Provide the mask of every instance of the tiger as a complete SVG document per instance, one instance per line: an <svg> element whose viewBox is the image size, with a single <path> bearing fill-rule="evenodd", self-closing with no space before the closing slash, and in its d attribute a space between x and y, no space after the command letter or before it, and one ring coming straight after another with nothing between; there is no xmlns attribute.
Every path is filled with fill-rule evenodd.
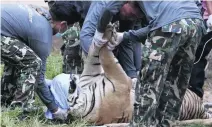
<svg viewBox="0 0 212 127"><path fill-rule="evenodd" d="M89 52L87 58L84 58L84 69L80 77L78 82L76 82L76 89L68 98L70 109L68 113L75 117L83 118L90 123L95 123L95 125L99 125L111 123L126 123L130 121L132 117L133 106L134 98L134 91L132 87L132 78L128 77L119 63L112 52L113 51L109 51L106 45L101 48L97 47L92 41L91 47L90 45ZM105 37L111 36L112 28L113 27L106 29L110 31L105 33Z"/></svg>
<svg viewBox="0 0 212 127"><path fill-rule="evenodd" d="M208 119L212 118L212 113L211 113L207 110L206 109L203 103L203 101L199 96L189 89L187 89L183 99L182 104L180 110L180 115L179 120L183 120L198 119Z"/></svg>

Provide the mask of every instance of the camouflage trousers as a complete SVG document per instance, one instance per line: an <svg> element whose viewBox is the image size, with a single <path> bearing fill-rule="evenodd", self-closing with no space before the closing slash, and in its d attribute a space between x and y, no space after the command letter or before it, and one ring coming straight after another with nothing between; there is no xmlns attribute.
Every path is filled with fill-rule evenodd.
<svg viewBox="0 0 212 127"><path fill-rule="evenodd" d="M153 31L150 33L145 43L142 62L143 67L140 71L135 91L135 101L133 117L132 121L130 122L130 126L147 127L168 127L172 125L173 121L178 119L180 107L186 90L188 86L189 79L191 74L191 71L195 57L195 53L198 45L201 39L204 28L202 21L195 19L183 19L180 20Z"/></svg>
<svg viewBox="0 0 212 127"><path fill-rule="evenodd" d="M72 42L73 41L71 41L67 42L67 43L63 45L63 49L62 47L61 50L63 58L63 73L70 74L68 73L77 74L81 74L83 70L83 64L82 55L82 51L80 45Z"/></svg>
<svg viewBox="0 0 212 127"><path fill-rule="evenodd" d="M35 54L33 50L28 47L27 45L20 41L16 39L8 37L2 36L1 37L1 60L3 61L4 65L4 71L1 80L1 104L6 106L13 105L18 105L24 107L29 105L27 104L29 104L33 103L34 99L34 91L37 79L40 72L41 64L41 59Z"/></svg>

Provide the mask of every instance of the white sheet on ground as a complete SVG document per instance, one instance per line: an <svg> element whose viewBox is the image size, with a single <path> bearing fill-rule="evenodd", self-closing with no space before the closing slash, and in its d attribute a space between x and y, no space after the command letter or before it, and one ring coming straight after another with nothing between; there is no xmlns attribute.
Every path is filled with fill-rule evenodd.
<svg viewBox="0 0 212 127"><path fill-rule="evenodd" d="M66 74L62 73L62 74L57 75L53 80L45 79L45 81L47 85L50 89L50 90L54 97L56 104L61 108L67 110L69 109L68 101L67 101L69 92L68 94L70 83L70 74ZM45 113L45 117L48 119L53 119L53 115L48 109Z"/></svg>

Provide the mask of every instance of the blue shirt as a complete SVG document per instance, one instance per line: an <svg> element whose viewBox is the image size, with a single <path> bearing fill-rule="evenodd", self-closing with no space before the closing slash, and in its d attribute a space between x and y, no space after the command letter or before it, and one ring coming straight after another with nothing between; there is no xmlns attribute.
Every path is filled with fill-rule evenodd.
<svg viewBox="0 0 212 127"><path fill-rule="evenodd" d="M46 18L38 13L37 11L29 6L25 5L17 4L2 4L1 13L1 35L16 38L24 43L28 46L41 58L42 62L42 70L39 83L44 81L44 76L46 69L46 60L49 54L50 54L52 42L52 29L50 24Z"/></svg>
<svg viewBox="0 0 212 127"><path fill-rule="evenodd" d="M52 34L53 36L52 28L48 20L50 16L47 10L38 7L40 10L45 16L42 15L37 12L32 6L19 4L2 4L1 7L1 35L15 38L26 44L28 46L41 58L42 62L41 74L40 74L38 83L39 87L41 87L38 92L38 93L42 93L40 95L42 100L47 106L51 110L55 109L57 107L53 100L53 97L50 92L47 86L45 86L44 80L46 68L46 60L50 53L52 45Z"/></svg>

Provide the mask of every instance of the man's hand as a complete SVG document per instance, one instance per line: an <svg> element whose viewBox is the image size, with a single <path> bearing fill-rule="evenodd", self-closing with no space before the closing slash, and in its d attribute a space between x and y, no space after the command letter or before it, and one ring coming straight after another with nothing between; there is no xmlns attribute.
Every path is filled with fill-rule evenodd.
<svg viewBox="0 0 212 127"><path fill-rule="evenodd" d="M107 38L104 39L103 37L104 33L101 33L96 30L95 34L93 38L94 43L97 47L101 47L108 42Z"/></svg>
<svg viewBox="0 0 212 127"><path fill-rule="evenodd" d="M207 22L207 26L211 31L212 29L212 16L211 14L208 18Z"/></svg>
<svg viewBox="0 0 212 127"><path fill-rule="evenodd" d="M57 111L53 113L53 118L59 120L66 120L68 115L68 112L67 111L60 108L59 107Z"/></svg>

